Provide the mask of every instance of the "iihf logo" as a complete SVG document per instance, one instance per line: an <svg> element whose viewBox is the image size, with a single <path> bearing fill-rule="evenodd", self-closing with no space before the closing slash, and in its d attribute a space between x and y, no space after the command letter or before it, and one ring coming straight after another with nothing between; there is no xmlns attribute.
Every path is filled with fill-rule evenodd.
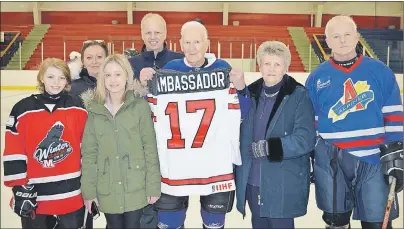
<svg viewBox="0 0 404 229"><path fill-rule="evenodd" d="M231 182L220 182L222 183L213 184L212 187L212 193L219 191L223 191L230 190L228 191L232 190L233 186L233 183Z"/></svg>

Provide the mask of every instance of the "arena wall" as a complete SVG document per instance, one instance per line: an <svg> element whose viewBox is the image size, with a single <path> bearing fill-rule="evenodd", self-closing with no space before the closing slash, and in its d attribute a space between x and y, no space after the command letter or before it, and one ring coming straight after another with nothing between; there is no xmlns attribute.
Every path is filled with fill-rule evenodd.
<svg viewBox="0 0 404 229"><path fill-rule="evenodd" d="M223 21L223 8L228 9L228 24L231 25L236 21L241 25L255 24L273 26L297 26L310 27L314 21L318 5L322 3L322 27L330 17L339 14L345 14L353 16L359 27L364 28L386 28L392 24L397 28L402 28L402 21L404 9L403 2L247 2L227 2L226 8L223 2L194 2L187 4L183 2L141 2L134 2L130 5L126 2L73 2L39 2L37 6L41 13L42 23L51 24L109 24L115 19L121 24L127 24L127 9L132 7L134 23L140 23L139 17L148 12L158 12L169 19L167 23L183 23L196 17L202 18L206 24L214 24L221 25ZM16 25L33 24L33 17L32 13L35 4L31 2L19 3L21 2L3 2L1 6L1 16L2 24L12 24ZM179 20L172 19L170 12L181 16Z"/></svg>
<svg viewBox="0 0 404 229"><path fill-rule="evenodd" d="M229 12L256 13L291 14L315 14L317 4L323 3L323 14L340 14L357 15L380 16L395 16L399 17L403 16L403 3L399 1L395 2L247 2L229 2ZM183 2L137 2L133 4L133 11L162 11L197 12L222 12L223 8L223 2L194 2L187 4ZM39 2L39 8L43 11L126 11L128 2ZM1 5L1 12L32 12L34 2L3 2Z"/></svg>

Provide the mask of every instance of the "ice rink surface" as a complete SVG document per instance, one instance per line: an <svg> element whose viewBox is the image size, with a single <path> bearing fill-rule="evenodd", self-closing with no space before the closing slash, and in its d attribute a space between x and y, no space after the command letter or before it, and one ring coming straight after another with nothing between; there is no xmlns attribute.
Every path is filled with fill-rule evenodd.
<svg viewBox="0 0 404 229"><path fill-rule="evenodd" d="M1 91L1 153L3 153L4 147L4 139L5 123L14 104L23 98L37 92L34 91ZM295 228L324 228L324 223L321 217L322 213L317 207L315 201L315 195L314 186L311 185L308 211L306 215L295 220ZM1 228L21 228L19 217L10 210L9 203L11 196L11 190L3 185L3 166L1 166L2 181L1 188ZM200 211L199 196L194 196L190 198L189 207L187 213L187 218L185 224L185 228L202 228L202 223L200 215ZM227 215L225 228L251 228L251 224L250 219L251 215L247 208L246 218L244 220L242 216L236 209L235 204L234 203L233 210ZM106 222L104 216L102 216L94 221L94 228L105 228ZM403 211L400 209L400 217L393 222L393 228L403 228ZM351 221L352 228L360 228L360 221ZM401 208L403 205L403 191L399 195L399 202Z"/></svg>

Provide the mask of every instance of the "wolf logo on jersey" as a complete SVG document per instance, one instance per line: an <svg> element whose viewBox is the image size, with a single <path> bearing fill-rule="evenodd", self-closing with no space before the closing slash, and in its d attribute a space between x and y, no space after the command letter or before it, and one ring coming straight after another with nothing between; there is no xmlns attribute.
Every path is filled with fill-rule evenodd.
<svg viewBox="0 0 404 229"><path fill-rule="evenodd" d="M42 164L44 168L48 168L55 167L55 164L63 161L66 157L72 153L72 148L69 142L65 141L61 138L64 129L64 125L58 121L51 128L48 132L47 136L43 139L36 149L34 154L34 158L40 163Z"/></svg>
<svg viewBox="0 0 404 229"><path fill-rule="evenodd" d="M328 118L332 118L333 123L337 121L342 120L351 112L355 112L365 110L370 102L374 100L374 92L370 89L370 85L365 81L357 81L354 85L351 78L348 78L344 83L344 96L335 104L331 107L328 114Z"/></svg>

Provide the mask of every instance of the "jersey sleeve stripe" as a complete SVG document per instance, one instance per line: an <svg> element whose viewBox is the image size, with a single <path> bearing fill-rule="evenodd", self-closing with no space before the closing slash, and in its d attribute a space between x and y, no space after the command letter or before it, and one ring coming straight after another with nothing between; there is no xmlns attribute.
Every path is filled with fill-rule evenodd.
<svg viewBox="0 0 404 229"><path fill-rule="evenodd" d="M388 113L400 111L403 112L403 105L395 105L391 106L384 106L382 109L382 113Z"/></svg>
<svg viewBox="0 0 404 229"><path fill-rule="evenodd" d="M402 115L388 115L384 117L384 121L387 122L403 122L404 119Z"/></svg>
<svg viewBox="0 0 404 229"><path fill-rule="evenodd" d="M16 174L12 175L6 175L4 176L4 180L5 182L14 181L22 179L25 179L27 175L26 171L25 173Z"/></svg>
<svg viewBox="0 0 404 229"><path fill-rule="evenodd" d="M227 175L222 175L206 178L183 179L175 180L174 180L167 178L162 177L161 181L166 184L173 186L195 185L201 185L219 182L221 181L225 181L234 179L234 175L232 174L225 174Z"/></svg>
<svg viewBox="0 0 404 229"><path fill-rule="evenodd" d="M15 154L11 155L7 155L3 156L3 161L9 161L22 160L26 161L27 160L27 156L24 154Z"/></svg>
<svg viewBox="0 0 404 229"><path fill-rule="evenodd" d="M375 134L385 133L385 128L383 127L376 127L378 128L373 128L357 130L353 131L345 131L339 132L327 133L319 132L320 135L325 139L340 139L365 136L377 135Z"/></svg>
<svg viewBox="0 0 404 229"><path fill-rule="evenodd" d="M385 126L385 131L388 132L403 132L404 130L403 126L402 125L400 126Z"/></svg>
<svg viewBox="0 0 404 229"><path fill-rule="evenodd" d="M383 143L385 138L384 137L380 137L376 139L365 139L353 141L345 142L334 142L333 144L343 149L360 147L371 146L377 146Z"/></svg>
<svg viewBox="0 0 404 229"><path fill-rule="evenodd" d="M26 160L13 160L11 161L4 161L4 174L5 176L19 174L26 173L27 171L27 167Z"/></svg>

